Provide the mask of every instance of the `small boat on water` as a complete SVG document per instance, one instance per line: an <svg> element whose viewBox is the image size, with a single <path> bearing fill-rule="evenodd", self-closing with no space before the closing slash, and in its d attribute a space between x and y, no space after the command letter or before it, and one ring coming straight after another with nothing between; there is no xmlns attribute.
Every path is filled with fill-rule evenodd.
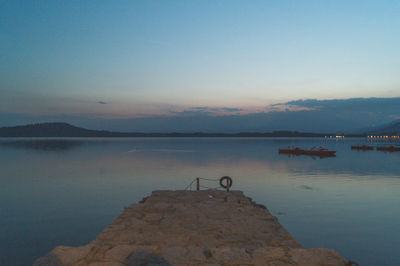
<svg viewBox="0 0 400 266"><path fill-rule="evenodd" d="M290 154L302 154L302 153L304 150L300 148L296 147L294 148L282 148L284 149L280 148L279 151L279 153Z"/></svg>
<svg viewBox="0 0 400 266"><path fill-rule="evenodd" d="M314 147L314 148L307 150L296 147L294 148L287 148L279 149L279 153L285 154L302 155L307 155L323 157L331 157L335 156L336 151L332 151L325 148L321 147L318 149Z"/></svg>
<svg viewBox="0 0 400 266"><path fill-rule="evenodd" d="M351 149L354 150L362 150L364 151L369 150L373 150L374 148L373 146L369 146L364 144L365 145L359 145L351 146Z"/></svg>
<svg viewBox="0 0 400 266"><path fill-rule="evenodd" d="M377 147L376 150L383 151L393 152L400 151L400 147L396 146L380 146L382 147Z"/></svg>

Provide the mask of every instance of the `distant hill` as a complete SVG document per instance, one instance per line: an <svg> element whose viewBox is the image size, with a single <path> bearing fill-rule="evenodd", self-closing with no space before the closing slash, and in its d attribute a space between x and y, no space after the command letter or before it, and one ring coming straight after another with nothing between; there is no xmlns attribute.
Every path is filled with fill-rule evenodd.
<svg viewBox="0 0 400 266"><path fill-rule="evenodd" d="M312 133L308 133L293 131L274 131L270 133L254 133L250 132L236 133L231 134L227 133L203 133L199 132L195 133L127 133L98 130L91 130L78 127L65 123L42 123L38 124L10 127L4 127L0 128L0 137L323 137L327 134Z"/></svg>
<svg viewBox="0 0 400 266"><path fill-rule="evenodd" d="M369 134L384 135L399 135L400 133L400 119L398 120L396 120L388 124L374 129L368 132Z"/></svg>
<svg viewBox="0 0 400 266"><path fill-rule="evenodd" d="M4 127L0 128L0 137L102 137L123 136L123 133L116 133L105 131L90 130L78 127L65 123L41 123L39 124L34 124L21 126L9 127Z"/></svg>

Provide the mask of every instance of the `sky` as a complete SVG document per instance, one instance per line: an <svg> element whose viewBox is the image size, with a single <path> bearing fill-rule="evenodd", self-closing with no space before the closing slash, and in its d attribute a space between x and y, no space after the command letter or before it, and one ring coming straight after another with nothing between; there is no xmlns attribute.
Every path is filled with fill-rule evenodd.
<svg viewBox="0 0 400 266"><path fill-rule="evenodd" d="M373 98L400 98L400 1L100 1L36 1L0 0L0 126L57 119L70 119L85 127L88 120L99 119L103 121L196 115L219 116L246 116L280 111L294 113L311 111L316 108L292 104L300 100L315 99L321 104L334 99ZM393 108L381 121L388 121L400 113Z"/></svg>

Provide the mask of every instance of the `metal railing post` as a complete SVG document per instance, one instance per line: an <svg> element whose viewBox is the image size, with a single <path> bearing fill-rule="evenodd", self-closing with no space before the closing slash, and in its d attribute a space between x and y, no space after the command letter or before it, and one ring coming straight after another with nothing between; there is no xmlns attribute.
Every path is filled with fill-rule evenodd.
<svg viewBox="0 0 400 266"><path fill-rule="evenodd" d="M199 191L200 189L200 180L198 176L196 179L196 190Z"/></svg>

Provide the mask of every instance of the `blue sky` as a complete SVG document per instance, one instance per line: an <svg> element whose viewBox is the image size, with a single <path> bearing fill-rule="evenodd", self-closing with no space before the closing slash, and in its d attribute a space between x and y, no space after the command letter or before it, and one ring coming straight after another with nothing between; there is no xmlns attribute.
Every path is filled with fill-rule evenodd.
<svg viewBox="0 0 400 266"><path fill-rule="evenodd" d="M213 115L228 115L234 110L241 115L271 111L271 105L304 99L338 99L400 96L400 1L15 1L3 1L0 5L0 111L3 117L28 116L38 120L53 116L79 116L87 118L122 119L139 118L163 115L173 116L183 112L199 111L198 107L214 109Z"/></svg>

